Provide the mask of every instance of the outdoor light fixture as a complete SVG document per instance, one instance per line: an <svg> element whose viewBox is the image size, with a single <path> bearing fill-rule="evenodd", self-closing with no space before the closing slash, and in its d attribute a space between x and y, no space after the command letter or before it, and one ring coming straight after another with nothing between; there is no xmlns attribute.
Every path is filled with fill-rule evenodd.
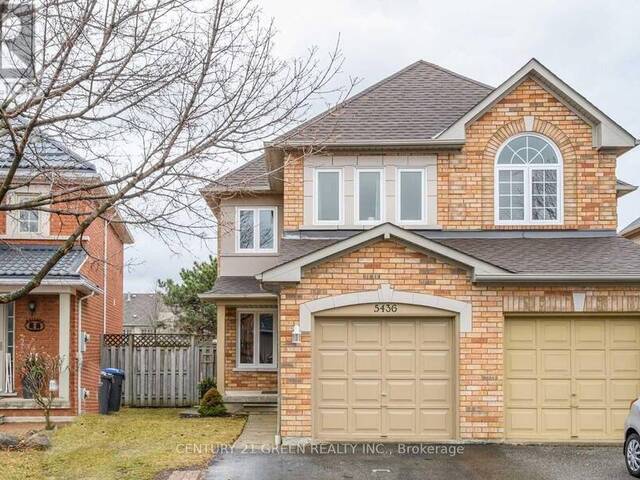
<svg viewBox="0 0 640 480"><path fill-rule="evenodd" d="M32 313L34 313L36 309L37 304L36 304L35 300L30 300L28 303L28 310Z"/></svg>
<svg viewBox="0 0 640 480"><path fill-rule="evenodd" d="M301 342L301 332L299 324L295 324L292 331L292 343L296 345L300 344Z"/></svg>

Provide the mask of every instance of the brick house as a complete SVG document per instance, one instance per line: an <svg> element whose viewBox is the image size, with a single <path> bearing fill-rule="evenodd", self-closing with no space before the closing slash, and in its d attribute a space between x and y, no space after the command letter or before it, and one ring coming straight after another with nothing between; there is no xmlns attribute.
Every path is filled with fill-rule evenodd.
<svg viewBox="0 0 640 480"><path fill-rule="evenodd" d="M263 155L212 183L203 193L219 223L219 279L203 298L218 304L218 384L227 401L276 399L278 411L278 434L284 442L359 440L417 441L472 440L495 441L619 441L629 404L640 392L640 246L616 234L617 198L635 189L615 177L616 158L635 147L639 141L533 58L496 89L423 61L412 64L267 145Z"/></svg>
<svg viewBox="0 0 640 480"><path fill-rule="evenodd" d="M21 359L28 348L61 355L65 366L58 379L59 393L53 413L53 420L63 421L84 412L97 412L100 351L100 335L104 333L121 333L123 316L123 245L134 241L124 224L100 219L90 225L81 244L74 247L30 294L14 302L0 306L0 415L7 421L32 421L42 419L32 399L24 398L19 371ZM39 270L74 229L77 221L75 216L32 210L16 211L0 212L0 288L6 291L15 290ZM16 176L15 184L25 183L9 193L8 201L45 193L62 185L69 186L95 179L98 175L94 165L81 159L54 140L40 136L30 147ZM9 163L0 163L0 172L7 167ZM77 211L78 205L68 205Z"/></svg>

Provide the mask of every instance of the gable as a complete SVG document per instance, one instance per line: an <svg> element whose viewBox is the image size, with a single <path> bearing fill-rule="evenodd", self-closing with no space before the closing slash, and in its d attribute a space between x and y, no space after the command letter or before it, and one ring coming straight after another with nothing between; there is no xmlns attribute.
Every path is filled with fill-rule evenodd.
<svg viewBox="0 0 640 480"><path fill-rule="evenodd" d="M303 269L329 261L334 258L344 255L366 245L378 242L391 240L405 244L416 250L428 252L435 257L446 259L453 264L472 270L476 274L508 274L509 272L505 270L427 238L389 223L385 223L340 241L335 241L329 245L274 267L255 277L264 282L299 282L303 275Z"/></svg>
<svg viewBox="0 0 640 480"><path fill-rule="evenodd" d="M638 144L637 139L600 110L594 105L536 60L532 59L502 84L495 89L480 102L436 137L442 141L459 141L463 142L467 139L465 129L506 96L526 79L533 79L569 109L593 126L592 145L597 148L612 148L629 149Z"/></svg>

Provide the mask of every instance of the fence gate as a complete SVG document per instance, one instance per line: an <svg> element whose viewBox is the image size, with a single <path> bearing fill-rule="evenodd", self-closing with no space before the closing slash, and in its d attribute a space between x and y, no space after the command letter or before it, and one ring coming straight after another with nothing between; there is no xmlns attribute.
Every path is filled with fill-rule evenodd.
<svg viewBox="0 0 640 480"><path fill-rule="evenodd" d="M125 373L125 381L123 387L123 404L128 406L143 407L171 407L196 405L198 401L197 384L205 378L215 378L215 341L211 337L177 334L106 334L102 336L101 368L113 367L123 369Z"/></svg>

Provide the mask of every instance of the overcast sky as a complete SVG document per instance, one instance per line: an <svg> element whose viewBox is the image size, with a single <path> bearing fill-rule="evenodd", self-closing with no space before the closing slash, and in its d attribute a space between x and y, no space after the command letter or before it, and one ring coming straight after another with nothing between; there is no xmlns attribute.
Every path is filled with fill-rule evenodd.
<svg viewBox="0 0 640 480"><path fill-rule="evenodd" d="M421 58L496 87L534 56L636 137L640 137L640 30L636 27L640 14L640 2L636 0L610 2L582 0L537 0L533 2L496 1L372 0L324 0L320 2L301 2L297 0L261 0L265 17L274 19L279 30L277 53L286 57L301 55L312 45L329 52L339 36L345 58L344 73L337 81L347 83L349 76L361 78L358 91ZM177 277L180 268L187 267L195 260L202 260L215 251L215 243L185 240L186 246L177 255L152 238L136 233L136 244L127 250L128 270L125 274L125 291L153 291L157 278ZM618 160L618 178L640 186L640 146ZM619 226L623 227L640 215L640 190L619 200Z"/></svg>

